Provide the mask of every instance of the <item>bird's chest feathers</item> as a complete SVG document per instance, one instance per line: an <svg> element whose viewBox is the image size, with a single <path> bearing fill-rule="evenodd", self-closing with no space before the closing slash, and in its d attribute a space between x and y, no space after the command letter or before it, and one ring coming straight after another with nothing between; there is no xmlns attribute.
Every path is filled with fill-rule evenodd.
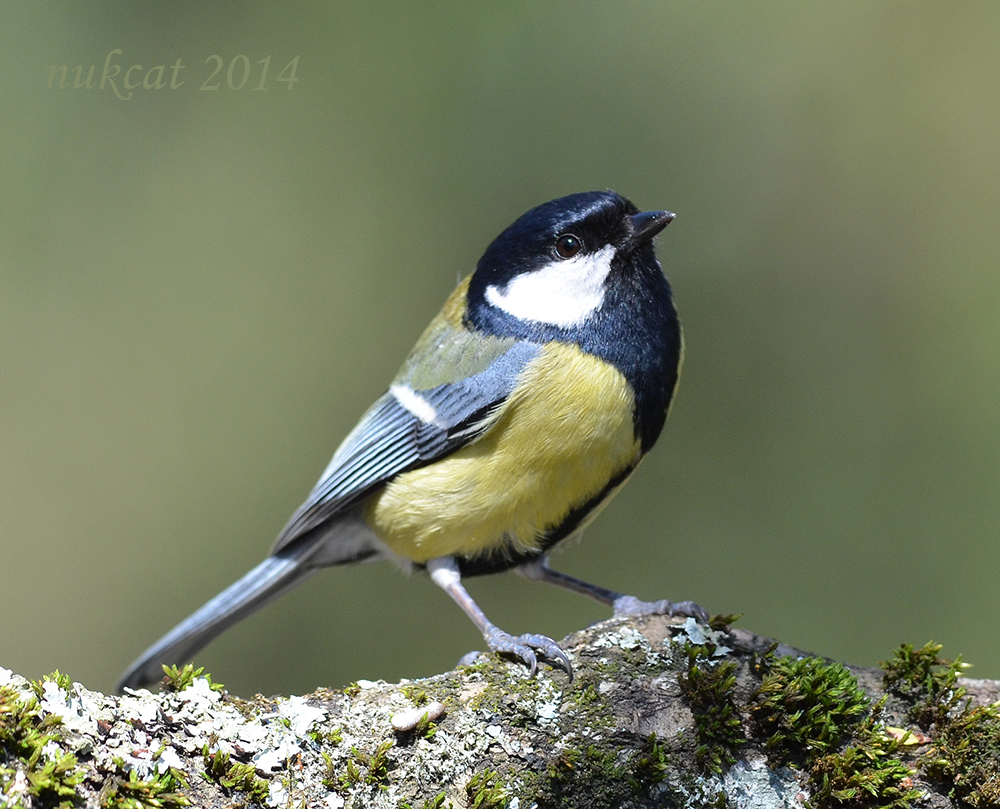
<svg viewBox="0 0 1000 809"><path fill-rule="evenodd" d="M398 476L368 502L369 523L396 554L420 563L442 555L471 556L536 549L546 533L556 529L571 512L597 497L612 479L638 462L640 452L633 421L634 399L621 372L572 345L550 343L525 368L514 392L503 406L494 424L479 440L430 465Z"/></svg>

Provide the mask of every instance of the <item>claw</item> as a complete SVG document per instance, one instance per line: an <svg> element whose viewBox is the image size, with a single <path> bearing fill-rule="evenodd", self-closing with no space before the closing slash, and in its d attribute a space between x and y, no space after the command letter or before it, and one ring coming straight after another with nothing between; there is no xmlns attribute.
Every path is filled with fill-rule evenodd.
<svg viewBox="0 0 1000 809"><path fill-rule="evenodd" d="M537 670L538 653L548 660L558 662L566 671L571 682L573 675L570 659L557 643L552 639L542 635L532 634L525 634L515 637L493 626L486 636L487 644L491 651L513 655L521 659L529 668L529 676L534 676Z"/></svg>
<svg viewBox="0 0 1000 809"><path fill-rule="evenodd" d="M673 602L666 600L661 600L653 602L644 602L633 596L626 596L618 597L613 603L614 615L636 616L660 614L685 616L693 618L700 623L707 624L709 620L708 612L693 601Z"/></svg>
<svg viewBox="0 0 1000 809"><path fill-rule="evenodd" d="M544 657L552 661L558 661L566 670L572 682L572 667L569 658L554 640L543 635L525 634L515 638L491 623L462 585L458 564L454 557L446 556L430 560L427 564L432 580L447 593L466 613L480 630L490 650L514 655L529 666L531 677L537 672L537 660L536 649Z"/></svg>
<svg viewBox="0 0 1000 809"><path fill-rule="evenodd" d="M520 645L516 647L515 652L519 656L530 666L529 677L533 677L537 671L537 656L530 647Z"/></svg>
<svg viewBox="0 0 1000 809"><path fill-rule="evenodd" d="M531 634L533 635L522 635L518 640L535 648L547 659L551 661L558 661L567 672L570 683L573 678L572 666L569 657L555 641L545 636Z"/></svg>

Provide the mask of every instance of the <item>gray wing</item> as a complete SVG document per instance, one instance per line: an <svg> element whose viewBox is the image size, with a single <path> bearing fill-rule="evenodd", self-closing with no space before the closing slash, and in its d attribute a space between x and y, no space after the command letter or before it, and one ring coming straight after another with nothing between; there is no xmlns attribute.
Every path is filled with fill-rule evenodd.
<svg viewBox="0 0 1000 809"><path fill-rule="evenodd" d="M299 537L340 514L400 473L425 465L475 440L489 427L496 413L510 395L524 366L539 354L540 346L534 343L505 341L499 354L482 370L457 382L444 384L424 390L415 390L406 384L406 375L402 374L390 390L374 403L342 444L307 499L291 518L279 536L271 554L277 553Z"/></svg>
<svg viewBox="0 0 1000 809"><path fill-rule="evenodd" d="M220 632L293 587L323 565L358 561L375 553L345 521L336 531L309 533L330 520L337 519L360 500L402 472L426 464L469 443L489 429L494 414L507 401L525 365L538 355L541 346L507 339L483 338L454 327L439 315L411 355L390 390L373 405L338 450L319 482L279 536L273 555L162 638L131 665L119 687L137 687L159 677L161 663L183 663Z"/></svg>

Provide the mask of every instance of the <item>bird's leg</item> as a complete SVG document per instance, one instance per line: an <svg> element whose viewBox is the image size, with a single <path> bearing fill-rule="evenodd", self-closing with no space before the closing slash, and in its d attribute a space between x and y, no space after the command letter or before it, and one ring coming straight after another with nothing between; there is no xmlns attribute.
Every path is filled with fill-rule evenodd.
<svg viewBox="0 0 1000 809"><path fill-rule="evenodd" d="M547 556L542 556L535 560L517 567L517 571L528 579L551 583L590 597L611 607L616 615L645 615L656 614L679 615L691 617L702 623L708 623L709 617L707 612L693 601L673 602L662 600L651 602L644 602L633 596L622 594L549 568Z"/></svg>
<svg viewBox="0 0 1000 809"><path fill-rule="evenodd" d="M563 666L572 681L572 667L569 658L554 640L543 635L525 634L515 637L497 627L488 619L463 586L457 563L453 557L440 557L427 562L427 569L432 580L448 594L465 612L481 632L490 650L515 655L530 667L530 675L534 675L537 668L536 650L549 660L558 662Z"/></svg>

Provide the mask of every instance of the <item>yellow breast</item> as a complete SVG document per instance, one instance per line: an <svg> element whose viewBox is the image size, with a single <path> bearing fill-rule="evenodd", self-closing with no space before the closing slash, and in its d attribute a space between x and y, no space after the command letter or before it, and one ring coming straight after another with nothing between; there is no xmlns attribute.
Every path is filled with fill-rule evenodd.
<svg viewBox="0 0 1000 809"><path fill-rule="evenodd" d="M524 368L516 389L481 439L426 467L400 475L370 499L366 507L369 525L394 552L419 564L444 555L477 556L538 549L545 533L559 526L571 512L599 495L612 479L639 461L640 446L634 435L632 393L620 371L570 345L552 343Z"/></svg>

